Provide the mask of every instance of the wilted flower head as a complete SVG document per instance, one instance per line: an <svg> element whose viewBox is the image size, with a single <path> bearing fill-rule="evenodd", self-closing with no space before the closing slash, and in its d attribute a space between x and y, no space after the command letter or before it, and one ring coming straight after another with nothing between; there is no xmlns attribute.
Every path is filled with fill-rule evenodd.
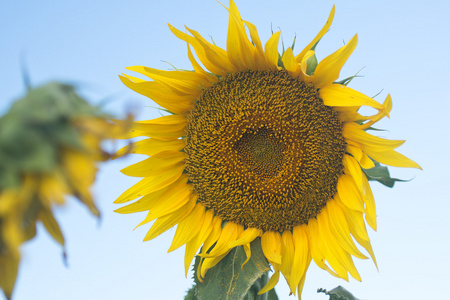
<svg viewBox="0 0 450 300"><path fill-rule="evenodd" d="M77 94L72 86L58 83L51 83L29 91L24 98L16 101L5 115L0 118L0 287L9 300L12 293L20 260L19 246L36 235L36 223L41 222L52 237L64 248L64 237L52 211L54 205L63 205L67 195L73 195L86 206L96 216L100 215L95 205L90 192L97 170L97 163L108 158L109 154L102 150L102 141L114 137L119 129L108 121L108 116L98 108L90 105Z"/></svg>

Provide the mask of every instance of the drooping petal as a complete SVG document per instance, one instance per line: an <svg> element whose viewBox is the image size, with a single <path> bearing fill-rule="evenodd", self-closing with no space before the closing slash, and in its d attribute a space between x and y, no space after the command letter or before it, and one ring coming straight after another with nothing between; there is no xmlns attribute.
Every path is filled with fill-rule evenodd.
<svg viewBox="0 0 450 300"><path fill-rule="evenodd" d="M281 265L281 237L279 233L274 231L267 231L262 235L261 242L261 246L264 254L270 263L275 264Z"/></svg>
<svg viewBox="0 0 450 300"><path fill-rule="evenodd" d="M308 260L310 260L308 237L306 233L306 225L294 226L293 230L294 254L292 265L291 274L289 285L291 292L295 292L295 287L299 285L301 279L306 273L308 266Z"/></svg>
<svg viewBox="0 0 450 300"><path fill-rule="evenodd" d="M292 266L294 259L294 251L295 253L294 246L293 237L291 231L289 230L285 230L282 234L281 238L282 246L282 254L281 265L280 270L285 277L288 282L290 282L291 272Z"/></svg>
<svg viewBox="0 0 450 300"><path fill-rule="evenodd" d="M267 292L275 287L279 280L280 271L279 270L275 270L274 274L272 275L267 283L258 293L258 295L261 295Z"/></svg>

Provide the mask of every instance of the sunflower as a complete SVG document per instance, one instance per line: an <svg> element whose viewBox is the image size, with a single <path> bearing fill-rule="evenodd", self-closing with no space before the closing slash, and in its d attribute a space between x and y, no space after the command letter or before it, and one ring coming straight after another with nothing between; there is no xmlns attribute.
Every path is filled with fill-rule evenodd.
<svg viewBox="0 0 450 300"><path fill-rule="evenodd" d="M185 274L201 246L197 275L200 279L235 247L243 246L248 259L251 255L250 242L260 237L263 253L272 266L274 273L260 294L274 288L282 273L292 292L300 295L311 260L331 275L348 280L348 273L357 280L361 280L352 258L367 259L355 242L366 250L376 264L365 223L376 231L376 215L374 198L364 170L374 167L374 161L392 166L421 168L415 162L395 151L405 141L382 139L367 132L374 123L388 115L393 105L390 96L381 104L346 85L350 79L337 82L341 68L356 47L357 34L344 46L318 63L314 51L316 45L329 29L335 12L334 6L325 25L315 38L296 56L291 47L279 54L278 47L280 32L273 33L263 47L255 25L242 19L234 1L230 0L228 32L226 50L207 41L198 32L186 27L186 33L168 25L175 36L186 42L188 55L194 71L165 71L139 66L127 68L153 79L149 81L127 75L119 76L126 86L151 99L171 113L152 120L134 122L131 137L147 137L119 150L116 157L128 152L149 155L147 159L122 169L125 175L143 178L119 197L114 203L123 203L140 198L135 202L118 209L119 213L149 212L140 225L155 221L143 240L147 241L178 225L169 252L185 245ZM373 108L376 112L368 117L357 112L363 106Z"/></svg>
<svg viewBox="0 0 450 300"><path fill-rule="evenodd" d="M0 118L0 287L8 299L11 297L20 261L20 245L36 236L36 222L41 222L52 237L64 248L64 236L52 212L53 206L65 204L65 195L72 195L81 201L94 215L99 216L99 212L95 205L90 192L97 170L97 163L110 157L102 148L101 142L120 133L120 129L107 120L107 115L102 113L99 109L91 106L74 92L71 86L56 83L30 90L24 98L15 102L7 114Z"/></svg>

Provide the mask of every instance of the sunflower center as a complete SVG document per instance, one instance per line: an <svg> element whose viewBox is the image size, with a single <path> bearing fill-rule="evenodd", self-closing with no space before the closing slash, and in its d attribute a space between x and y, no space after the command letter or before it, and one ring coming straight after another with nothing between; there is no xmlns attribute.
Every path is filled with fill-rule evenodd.
<svg viewBox="0 0 450 300"><path fill-rule="evenodd" d="M244 133L240 139L235 143L233 148L240 156L238 159L244 164L248 166L252 171L257 173L264 178L268 178L275 175L282 164L283 158L283 151L285 148L283 143L275 137L273 131L264 127L257 130L250 130Z"/></svg>
<svg viewBox="0 0 450 300"><path fill-rule="evenodd" d="M288 75L284 70L279 71L246 71L225 76L216 84L204 91L191 110L186 131L186 168L190 182L199 196L198 200L226 221L231 221L247 227L282 231L307 222L318 214L328 201L334 197L338 179L343 171L342 159L345 152L345 141L342 135L342 125L333 109L324 105L314 87Z"/></svg>

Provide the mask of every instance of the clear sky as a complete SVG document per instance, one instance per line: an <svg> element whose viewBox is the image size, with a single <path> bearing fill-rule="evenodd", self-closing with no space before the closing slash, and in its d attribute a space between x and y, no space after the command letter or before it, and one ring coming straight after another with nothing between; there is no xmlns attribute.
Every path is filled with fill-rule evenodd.
<svg viewBox="0 0 450 300"><path fill-rule="evenodd" d="M391 119L381 122L379 126L389 130L379 134L387 138L408 140L399 151L418 162L425 171L390 169L393 176L413 180L407 183L398 183L393 190L376 183L372 184L377 204L378 232L369 232L378 262L379 272L370 260L356 262L363 282L338 280L312 264L308 273L303 294L305 300L328 299L325 295L315 293L318 287L329 289L341 284L361 299L443 299L449 281L450 225L450 203L448 173L450 167L448 117L450 109L449 59L450 45L448 32L450 4L446 1L375 1L235 0L242 16L257 26L263 42L270 36L271 29L281 28L286 45L290 45L295 34L297 51L308 43L322 27L332 6L336 4L335 22L316 50L319 60L334 51L355 34L359 33L359 44L341 73L342 78L351 76L364 67L360 74L365 76L352 81L351 87L372 96L382 91L377 101L383 101L387 93L391 93L394 103ZM3 1L0 13L0 112L4 112L13 99L25 93L19 63L23 57L34 86L55 80L80 84L80 91L95 104L108 99L107 109L121 117L128 111L137 112L137 119L149 119L158 116L152 101L127 90L117 77L127 66L142 65L168 70L172 67L166 61L181 69L190 69L185 43L170 34L167 22L181 29L185 24L206 36L211 35L219 46L225 47L228 15L226 10L215 1L142 1L90 1L84 0L48 1ZM40 228L38 236L22 248L23 258L15 293L15 300L55 300L182 299L191 284L190 273L185 280L183 268L184 248L167 255L174 229L149 242L141 242L149 227L132 230L142 220L143 214L119 215L112 211L118 207L111 202L137 180L121 175L119 170L142 157L135 156L102 165L94 191L102 216L101 223L89 215L86 209L70 198L66 207L57 209L57 216L66 238L69 267L64 267L60 247ZM280 279L277 289L280 299L290 299L284 279Z"/></svg>

